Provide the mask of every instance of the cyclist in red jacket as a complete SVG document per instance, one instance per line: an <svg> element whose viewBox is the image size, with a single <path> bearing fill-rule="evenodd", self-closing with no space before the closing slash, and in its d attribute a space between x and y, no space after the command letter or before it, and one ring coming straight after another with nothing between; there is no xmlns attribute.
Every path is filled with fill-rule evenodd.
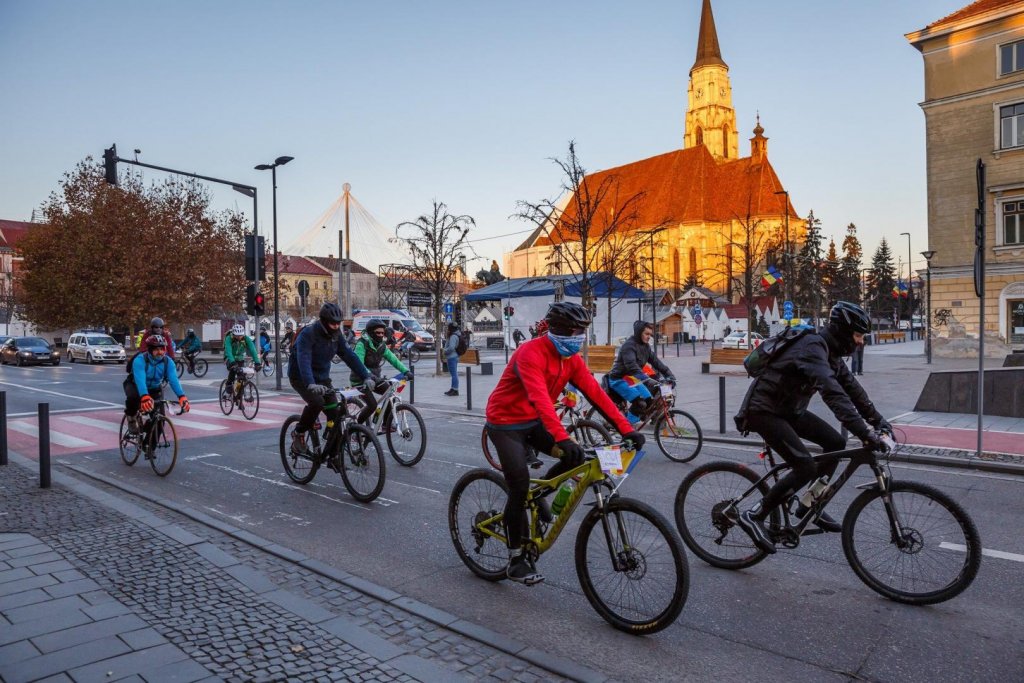
<svg viewBox="0 0 1024 683"><path fill-rule="evenodd" d="M530 586L544 580L522 549L523 534L526 524L525 502L529 486L527 452L529 447L549 455L556 444L561 451L560 461L547 472L544 478L553 478L582 464L585 454L583 448L570 439L552 406L568 382L576 386L617 430L639 450L646 441L618 411L608 396L600 387L579 355L591 317L585 308L576 303L558 302L550 305L546 318L548 334L525 342L514 352L487 404L486 423L490 437L496 448L509 489L509 497L504 511L509 550L508 578ZM550 520L550 512L542 504L541 513Z"/></svg>

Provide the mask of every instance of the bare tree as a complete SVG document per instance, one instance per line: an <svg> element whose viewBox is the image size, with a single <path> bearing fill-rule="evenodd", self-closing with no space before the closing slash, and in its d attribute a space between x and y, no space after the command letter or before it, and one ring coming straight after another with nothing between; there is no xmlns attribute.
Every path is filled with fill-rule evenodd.
<svg viewBox="0 0 1024 683"><path fill-rule="evenodd" d="M637 264L644 246L644 235L633 231L618 231L608 236L600 252L601 257L599 265L600 270L608 275L609 293L607 304L607 317L606 344L611 344L613 299L612 278L617 278L627 282L635 278L637 270Z"/></svg>
<svg viewBox="0 0 1024 683"><path fill-rule="evenodd" d="M431 293L434 318L436 373L441 372L444 335L442 324L442 309L446 294L452 290L459 274L465 279L462 269L466 252L473 253L465 238L470 228L475 226L475 220L469 215L451 215L445 203L434 200L431 214L420 215L416 220L400 223L396 229L396 236L404 243L410 258L409 275L423 285Z"/></svg>

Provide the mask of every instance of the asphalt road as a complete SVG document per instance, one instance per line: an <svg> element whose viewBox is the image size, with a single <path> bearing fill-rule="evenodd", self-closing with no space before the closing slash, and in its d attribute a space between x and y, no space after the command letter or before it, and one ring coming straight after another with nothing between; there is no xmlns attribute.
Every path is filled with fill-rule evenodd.
<svg viewBox="0 0 1024 683"><path fill-rule="evenodd" d="M277 454L277 427L183 441L177 468L163 480L144 467L125 468L115 451L76 453L58 459L104 479L119 482L132 490L173 499L377 583L622 680L794 680L961 681L1024 680L1024 535L1018 530L1024 507L1024 478L917 466L893 466L894 476L936 485L961 502L975 519L985 548L1010 555L985 557L975 584L955 600L932 607L909 607L882 598L861 583L846 563L838 535L807 537L797 550L784 551L751 569L735 572L714 569L688 553L691 578L688 602L676 624L657 635L638 639L613 630L592 610L578 586L572 553L578 513L557 545L539 563L548 581L534 588L479 580L463 566L452 546L447 527L448 498L455 481L470 468L485 465L479 449L480 418L424 408L429 438L427 457L413 469L389 460L387 485L376 503L361 506L347 495L337 474L323 469L306 488L288 482ZM33 413L39 400L51 401L51 411L80 410L120 404L124 366L90 367L63 364L57 368L0 368L0 389L8 392L8 414ZM623 487L622 494L647 501L671 519L676 487L693 467L713 459L737 460L759 468L755 455L743 447L707 446L693 464L673 464L654 449ZM185 385L193 402L212 400L224 370L215 365L207 379ZM857 491L848 485L830 511L838 517ZM868 480L860 474L852 484Z"/></svg>

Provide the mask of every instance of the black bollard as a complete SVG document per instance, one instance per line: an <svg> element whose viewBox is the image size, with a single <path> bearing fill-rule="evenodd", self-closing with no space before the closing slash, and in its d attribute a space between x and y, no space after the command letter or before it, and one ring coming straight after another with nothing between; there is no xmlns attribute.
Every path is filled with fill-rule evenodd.
<svg viewBox="0 0 1024 683"><path fill-rule="evenodd" d="M691 339L692 355L695 356L696 354L695 342L696 342L695 338L691 337Z"/></svg>
<svg viewBox="0 0 1024 683"><path fill-rule="evenodd" d="M680 342L677 338L676 342L677 358L680 356Z"/></svg>
<svg viewBox="0 0 1024 683"><path fill-rule="evenodd" d="M719 378L719 396L720 408L719 421L720 433L724 434L726 430L725 383L725 377L721 376Z"/></svg>
<svg viewBox="0 0 1024 683"><path fill-rule="evenodd" d="M408 381L409 391L409 403L412 404L414 403L415 383L415 376Z"/></svg>
<svg viewBox="0 0 1024 683"><path fill-rule="evenodd" d="M50 454L49 409L49 403L40 403L38 406L38 426L39 454L40 488L47 489L51 487Z"/></svg>
<svg viewBox="0 0 1024 683"><path fill-rule="evenodd" d="M0 466L4 466L8 464L7 417L6 414L6 392L0 391Z"/></svg>
<svg viewBox="0 0 1024 683"><path fill-rule="evenodd" d="M466 371L466 390L467 406L467 410L472 410L472 400L471 377L471 368L467 366Z"/></svg>

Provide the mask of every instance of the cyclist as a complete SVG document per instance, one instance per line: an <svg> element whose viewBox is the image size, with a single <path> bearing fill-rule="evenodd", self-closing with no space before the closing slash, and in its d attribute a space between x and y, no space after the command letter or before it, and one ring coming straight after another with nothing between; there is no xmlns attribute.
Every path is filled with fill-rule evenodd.
<svg viewBox="0 0 1024 683"><path fill-rule="evenodd" d="M342 333L346 342L349 346L354 348L357 340L353 328L353 320L345 320L342 324Z"/></svg>
<svg viewBox="0 0 1024 683"><path fill-rule="evenodd" d="M155 401L162 399L162 390L164 383L169 383L178 398L179 404L183 412L188 412L190 408L189 402L178 380L174 363L167 354L168 346L163 336L151 335L144 340L147 350L136 354L131 361L131 371L123 383L125 395L125 413L128 417L130 431L138 433L140 425L138 414L140 408L146 412L152 411Z"/></svg>
<svg viewBox="0 0 1024 683"><path fill-rule="evenodd" d="M568 382L572 382L622 434L638 448L643 447L644 439L617 410L613 402L599 386L578 354L591 321L591 314L578 303L558 302L550 305L546 318L549 328L547 335L525 342L514 352L486 406L486 424L490 437L496 448L510 492L504 511L508 537L509 561L506 572L509 579L531 586L544 580L523 550L522 543L526 522L525 502L529 486L526 453L530 447L550 455L555 445L561 450L560 460L543 477L552 478L580 465L584 460L584 450L568 436L553 407L555 400ZM550 511L542 499L541 515L550 522Z"/></svg>
<svg viewBox="0 0 1024 683"><path fill-rule="evenodd" d="M202 343L197 336L193 328L189 328L186 333L181 349L184 361L188 364L190 370L194 372L194 363L195 359L202 350Z"/></svg>
<svg viewBox="0 0 1024 683"><path fill-rule="evenodd" d="M228 370L227 386L230 388L235 386L236 377L243 364L244 357L246 353L250 356L257 371L262 367L252 339L246 335L244 326L237 322L225 337L224 342L224 357L226 366Z"/></svg>
<svg viewBox="0 0 1024 683"><path fill-rule="evenodd" d="M824 402L848 431L873 450L886 450L879 432L891 432L891 426L878 411L842 360L864 342L864 334L870 330L870 318L862 308L852 303L840 301L831 310L827 327L817 332L810 330L782 349L749 388L735 420L742 432L754 431L792 467L791 471L769 490L761 502L740 514L739 523L759 548L768 553L775 553L775 546L763 527L763 522L778 505L791 499L802 486L821 476L831 477L839 462L817 464L801 440L805 439L820 446L826 454L846 448L846 439L825 421L806 409L814 393L820 393ZM824 531L841 532L841 524L823 512L816 523ZM799 503L795 513L802 516L807 510Z"/></svg>
<svg viewBox="0 0 1024 683"><path fill-rule="evenodd" d="M290 356L288 368L289 383L306 403L292 436L291 450L294 454L301 455L307 453L306 432L312 428L318 415L323 410L330 421L336 419L342 410L335 401L325 406L325 398L330 398L334 391L330 376L331 360L336 354L364 382L373 376L345 341L341 333L342 311L336 303L328 302L323 305L319 314L319 323L307 324L297 336L294 345L294 351ZM377 378L373 390L384 391L387 387L387 382Z"/></svg>
<svg viewBox="0 0 1024 683"><path fill-rule="evenodd" d="M286 322L286 332L281 341L281 350L287 352L291 347L294 341L295 334L293 322Z"/></svg>
<svg viewBox="0 0 1024 683"><path fill-rule="evenodd" d="M367 323L362 335L354 347L355 355L374 376L381 377L380 371L384 361L390 363L396 370L407 378L411 378L413 371L405 366L387 345L386 340L387 323L380 319L372 319ZM373 391L367 390L363 387L364 380L354 369L350 375L350 382L355 387L362 388L368 399L365 406L358 416L358 421L363 423L376 411L377 403Z"/></svg>
<svg viewBox="0 0 1024 683"><path fill-rule="evenodd" d="M260 341L260 355L264 365L267 361L272 348L270 338L268 331L268 326L265 324L261 324L259 337Z"/></svg>
<svg viewBox="0 0 1024 683"><path fill-rule="evenodd" d="M142 338L138 345L140 353L148 350L148 340L154 336L164 337L166 344L166 351L167 355L171 360L175 359L175 349L173 341L170 334L165 328L164 321L159 317L155 317L151 320L149 330L139 334Z"/></svg>
<svg viewBox="0 0 1024 683"><path fill-rule="evenodd" d="M648 365L665 380L674 386L677 381L670 369L656 357L650 344L654 329L653 324L642 320L636 320L633 326L634 333L620 348L611 369L606 376L610 389L630 404L626 416L630 423L635 425L640 423L653 397L652 390L656 391L659 384L644 370Z"/></svg>

